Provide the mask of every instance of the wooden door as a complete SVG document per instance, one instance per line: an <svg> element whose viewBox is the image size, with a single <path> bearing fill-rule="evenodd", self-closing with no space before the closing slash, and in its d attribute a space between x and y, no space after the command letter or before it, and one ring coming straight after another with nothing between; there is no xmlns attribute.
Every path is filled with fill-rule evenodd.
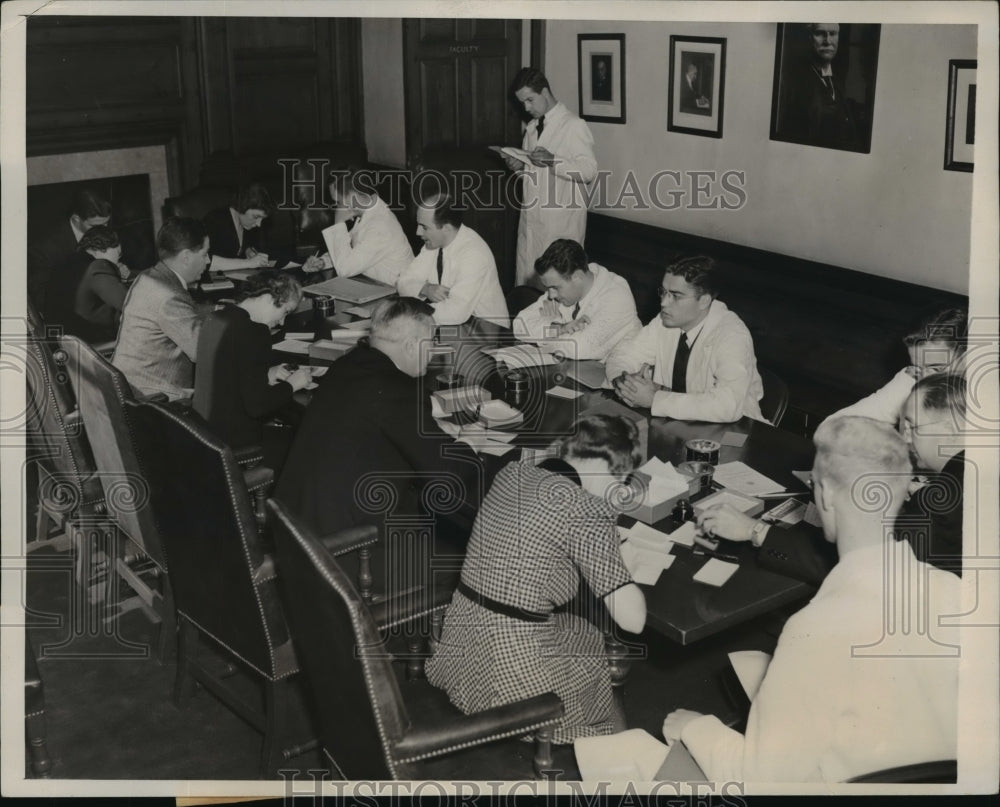
<svg viewBox="0 0 1000 807"><path fill-rule="evenodd" d="M408 167L440 171L452 177L466 201L465 222L485 239L494 252L502 285L507 292L513 285L518 211L508 198L505 166L488 145L521 144L520 114L508 95L509 86L521 64L521 21L480 19L408 19L404 21L404 76L407 154ZM473 188L469 175L478 176L479 185ZM459 180L457 172L465 172L465 178Z"/></svg>

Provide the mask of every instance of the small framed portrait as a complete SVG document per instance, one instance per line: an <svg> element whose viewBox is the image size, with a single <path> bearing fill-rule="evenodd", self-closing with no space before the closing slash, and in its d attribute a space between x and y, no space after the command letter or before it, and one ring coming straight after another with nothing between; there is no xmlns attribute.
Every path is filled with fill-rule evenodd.
<svg viewBox="0 0 1000 807"><path fill-rule="evenodd" d="M625 87L625 34L579 34L578 39L578 96L580 117L588 121L625 124L626 120Z"/></svg>
<svg viewBox="0 0 1000 807"><path fill-rule="evenodd" d="M722 38L670 36L668 95L668 131L720 138L723 132L723 107L724 101L726 40Z"/></svg>
<svg viewBox="0 0 1000 807"><path fill-rule="evenodd" d="M973 168L977 60L950 60L949 67L944 169L949 170L972 172Z"/></svg>
<svg viewBox="0 0 1000 807"><path fill-rule="evenodd" d="M783 23L778 25L772 99L770 139L833 149L870 153L880 29L878 24L832 23Z"/></svg>

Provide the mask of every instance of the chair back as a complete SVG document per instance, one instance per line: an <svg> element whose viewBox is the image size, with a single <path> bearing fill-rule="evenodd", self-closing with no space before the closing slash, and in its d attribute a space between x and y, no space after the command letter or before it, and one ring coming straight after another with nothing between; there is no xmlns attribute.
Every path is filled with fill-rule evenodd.
<svg viewBox="0 0 1000 807"><path fill-rule="evenodd" d="M242 473L229 448L210 432L197 415L182 415L159 403L128 401L127 408L164 551L177 612L264 677L275 681L298 670L277 592L273 564L262 548L251 501Z"/></svg>
<svg viewBox="0 0 1000 807"><path fill-rule="evenodd" d="M199 186L179 196L165 198L163 205L163 215L164 219L171 217L188 217L201 220L210 212L215 209L228 206L231 198L231 189L224 187Z"/></svg>
<svg viewBox="0 0 1000 807"><path fill-rule="evenodd" d="M787 410L789 399L789 390L787 384L771 370L758 366L758 371L762 381L763 389L763 396L759 403L763 416L775 426L779 426Z"/></svg>
<svg viewBox="0 0 1000 807"><path fill-rule="evenodd" d="M149 505L149 483L144 477L134 444L125 404L133 399L132 389L124 375L112 365L92 346L73 336L63 336L61 342L77 397L82 418L90 440L110 516L127 536L162 569L167 567L153 513Z"/></svg>
<svg viewBox="0 0 1000 807"><path fill-rule="evenodd" d="M43 324L35 311L29 309L29 326L25 344L26 404L26 426L32 437L32 447L39 454L44 479L38 495L48 511L50 506L69 514L84 506L95 506L105 498L96 476L95 460L80 417L67 366L67 356L56 342L56 336L46 337Z"/></svg>
<svg viewBox="0 0 1000 807"><path fill-rule="evenodd" d="M270 521L275 541L281 589L290 626L296 642L297 653L318 708L324 748L346 779L416 779L414 766L394 761L391 750L410 724L387 651L380 640L378 630L366 605L335 558L308 529L292 518L278 501L268 500Z"/></svg>

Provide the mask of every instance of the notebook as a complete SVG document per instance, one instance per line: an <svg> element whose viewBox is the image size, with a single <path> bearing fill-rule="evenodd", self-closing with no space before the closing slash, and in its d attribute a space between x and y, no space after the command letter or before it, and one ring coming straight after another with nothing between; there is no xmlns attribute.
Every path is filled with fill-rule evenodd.
<svg viewBox="0 0 1000 807"><path fill-rule="evenodd" d="M395 287L379 283L362 281L344 277L336 277L319 283L304 287L304 292L316 295L325 295L357 304L367 303L396 293Z"/></svg>

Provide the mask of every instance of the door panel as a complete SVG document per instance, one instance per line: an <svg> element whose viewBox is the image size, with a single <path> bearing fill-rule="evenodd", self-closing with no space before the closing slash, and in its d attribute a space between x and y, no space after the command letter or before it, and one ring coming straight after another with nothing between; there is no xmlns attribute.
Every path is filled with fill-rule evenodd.
<svg viewBox="0 0 1000 807"><path fill-rule="evenodd" d="M410 168L421 166L451 175L455 187L469 188L468 172L475 173L480 183L476 198L502 201L497 173L505 169L502 161L486 148L491 145L521 145L521 124L518 111L509 98L508 88L521 63L521 22L517 20L404 20L404 84L406 111L407 159ZM495 255L502 286L507 290L513 285L518 209L508 204L495 204L481 209L469 208L464 221L487 241ZM466 178L460 180L456 172L466 172Z"/></svg>

